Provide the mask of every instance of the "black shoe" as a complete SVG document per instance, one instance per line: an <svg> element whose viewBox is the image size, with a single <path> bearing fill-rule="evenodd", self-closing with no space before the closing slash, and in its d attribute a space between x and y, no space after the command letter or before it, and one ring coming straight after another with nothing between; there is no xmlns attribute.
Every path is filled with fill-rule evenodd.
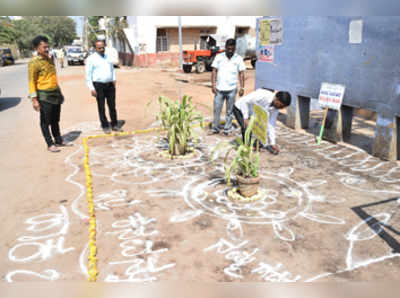
<svg viewBox="0 0 400 298"><path fill-rule="evenodd" d="M117 126L113 126L112 129L113 131L122 132L123 130Z"/></svg>
<svg viewBox="0 0 400 298"><path fill-rule="evenodd" d="M225 131L222 133L226 136L229 136L233 134L233 131L231 130L229 131Z"/></svg>
<svg viewBox="0 0 400 298"><path fill-rule="evenodd" d="M212 135L219 134L219 131L217 131L213 129L209 131L208 134L208 135Z"/></svg>
<svg viewBox="0 0 400 298"><path fill-rule="evenodd" d="M106 128L103 128L104 133L106 134L110 134L111 133L111 129L108 127L104 127Z"/></svg>
<svg viewBox="0 0 400 298"><path fill-rule="evenodd" d="M279 153L279 151L274 150L271 145L266 145L268 146L263 147L272 154L274 155L278 155Z"/></svg>

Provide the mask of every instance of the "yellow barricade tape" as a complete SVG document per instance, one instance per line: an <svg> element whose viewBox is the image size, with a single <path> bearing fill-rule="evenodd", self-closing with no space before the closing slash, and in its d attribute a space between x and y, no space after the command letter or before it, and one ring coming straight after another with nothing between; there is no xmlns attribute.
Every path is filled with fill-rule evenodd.
<svg viewBox="0 0 400 298"><path fill-rule="evenodd" d="M88 141L91 139L119 136L123 136L148 133L159 131L163 131L166 129L160 128L149 128L151 129L146 129L129 132L123 132L90 136L83 138L84 156L84 165L86 180L86 195L88 204L89 218L89 245L88 268L88 281L95 282L99 273L97 266L97 262L96 231L96 223L95 210L93 198L93 189L92 178L89 161L89 151ZM197 124L193 126L196 127L200 126L202 124ZM204 122L204 126L208 125L208 122Z"/></svg>

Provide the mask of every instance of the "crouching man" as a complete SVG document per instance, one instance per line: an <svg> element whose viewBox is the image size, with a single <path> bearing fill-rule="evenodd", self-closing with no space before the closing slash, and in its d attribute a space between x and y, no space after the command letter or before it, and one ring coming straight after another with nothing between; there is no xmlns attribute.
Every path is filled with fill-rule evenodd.
<svg viewBox="0 0 400 298"><path fill-rule="evenodd" d="M250 118L253 113L253 106L257 105L265 110L268 114L268 130L267 135L269 143L267 146L260 146L266 149L273 154L279 154L280 150L276 144L276 138L275 131L277 118L280 110L285 108L291 104L291 97L289 93L285 91L274 92L264 89L258 89L253 92L243 97L235 103L233 111L235 117L239 124L240 125L243 139Z"/></svg>

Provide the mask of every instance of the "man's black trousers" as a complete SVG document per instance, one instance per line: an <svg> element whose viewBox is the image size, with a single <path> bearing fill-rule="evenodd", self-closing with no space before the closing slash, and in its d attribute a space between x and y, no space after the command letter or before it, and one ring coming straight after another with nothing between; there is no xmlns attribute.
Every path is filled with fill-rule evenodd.
<svg viewBox="0 0 400 298"><path fill-rule="evenodd" d="M241 129L242 138L243 144L245 141L245 133L247 128L244 121L243 113L235 106L234 105L233 113L236 119L239 124ZM252 137L252 132L250 135L250 141ZM259 145L262 146L263 146L260 141ZM258 139L255 143L255 145L258 141L259 143Z"/></svg>
<svg viewBox="0 0 400 298"><path fill-rule="evenodd" d="M112 127L116 127L118 123L117 120L117 116L115 100L115 86L113 82L107 83L94 82L93 84L95 88L97 94L96 101L97 99L98 111L102 129L108 127L108 122L107 118L105 114L105 102L107 99L107 104L109 111L111 122Z"/></svg>
<svg viewBox="0 0 400 298"><path fill-rule="evenodd" d="M240 126L241 129L242 139L244 143L245 137L246 126L244 122L244 118L242 112L235 106L234 105L233 112L233 113L236 119Z"/></svg>
<svg viewBox="0 0 400 298"><path fill-rule="evenodd" d="M49 147L55 144L54 143L58 144L62 144L62 139L60 133L59 123L60 119L61 105L59 104L53 104L43 101L39 100L40 108L40 124L42 133L48 146ZM50 125L51 130L52 136L51 136L49 127ZM53 140L54 137L54 142Z"/></svg>

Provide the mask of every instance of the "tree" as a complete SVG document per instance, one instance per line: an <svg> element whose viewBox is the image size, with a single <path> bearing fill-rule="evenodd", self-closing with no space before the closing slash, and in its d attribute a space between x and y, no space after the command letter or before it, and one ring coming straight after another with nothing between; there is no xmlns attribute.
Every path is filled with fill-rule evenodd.
<svg viewBox="0 0 400 298"><path fill-rule="evenodd" d="M22 18L22 19L14 21L13 22L14 27L15 25L16 35L17 35L16 40L18 47L23 57L24 56L29 56L30 51L33 49L32 43L32 39L37 35L41 33L39 26L26 19Z"/></svg>
<svg viewBox="0 0 400 298"><path fill-rule="evenodd" d="M90 48L97 39L97 35L100 30L99 29L99 25L98 23L100 18L102 18L102 16L92 16L88 17L88 32L89 30L88 38L89 42L89 46Z"/></svg>
<svg viewBox="0 0 400 298"><path fill-rule="evenodd" d="M25 17L24 19L33 24L37 27L40 28L41 34L46 35L50 37L50 46L60 47L66 45L71 44L76 37L76 24L74 20L68 17L64 16L35 16L33 17Z"/></svg>
<svg viewBox="0 0 400 298"><path fill-rule="evenodd" d="M118 40L120 46L121 46L123 54L123 65L126 65L126 39L124 31L124 29L128 27L128 23L127 22L126 17L114 17L111 22L111 35L113 38Z"/></svg>
<svg viewBox="0 0 400 298"><path fill-rule="evenodd" d="M76 24L74 20L68 17L64 16L65 17L48 17L50 21L48 25L48 34L51 36L54 46L59 47L71 44L76 37Z"/></svg>
<svg viewBox="0 0 400 298"><path fill-rule="evenodd" d="M7 17L0 17L0 44L12 44L16 42L17 34L13 24L12 24L11 20Z"/></svg>
<svg viewBox="0 0 400 298"><path fill-rule="evenodd" d="M39 34L48 37L50 46L53 47L61 47L65 45L71 44L76 37L76 25L74 20L68 17L62 16L28 16L18 20L13 20L12 25L14 26L16 37L15 39L21 52L25 54L33 49L32 39Z"/></svg>

